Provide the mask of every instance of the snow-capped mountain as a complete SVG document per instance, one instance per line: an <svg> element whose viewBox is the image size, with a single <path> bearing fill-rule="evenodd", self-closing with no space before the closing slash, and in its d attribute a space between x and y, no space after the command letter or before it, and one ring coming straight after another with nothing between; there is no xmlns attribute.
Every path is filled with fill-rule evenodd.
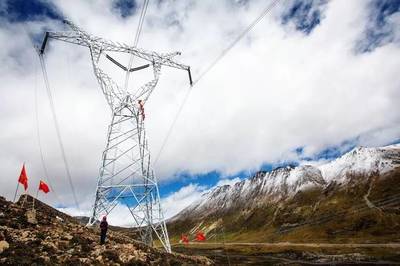
<svg viewBox="0 0 400 266"><path fill-rule="evenodd" d="M255 176L241 181L233 185L227 185L216 187L203 194L200 200L193 203L170 220L172 221L183 219L190 217L205 217L214 213L223 214L231 211L249 209L268 202L273 204L291 198L300 191L315 187L319 187L324 188L333 183L344 186L350 181L351 175L358 174L383 174L395 168L400 166L400 144L377 148L372 148L358 147L345 154L341 157L328 163L319 166L305 165L294 167L285 167L276 169L270 172L258 172Z"/></svg>
<svg viewBox="0 0 400 266"><path fill-rule="evenodd" d="M357 147L335 160L319 167L323 177L328 182L335 181L341 183L346 183L346 176L350 173L376 173L383 174L397 166L400 166L400 144L383 147L373 148Z"/></svg>

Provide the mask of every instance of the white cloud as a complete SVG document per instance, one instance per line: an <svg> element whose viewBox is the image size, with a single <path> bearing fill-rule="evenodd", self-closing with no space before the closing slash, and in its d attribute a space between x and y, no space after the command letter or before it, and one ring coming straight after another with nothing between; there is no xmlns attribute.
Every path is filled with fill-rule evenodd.
<svg viewBox="0 0 400 266"><path fill-rule="evenodd" d="M188 206L192 203L201 198L201 195L207 191L207 187L196 184L190 184L185 186L165 197L161 199L161 203L164 213L164 218L168 219L172 217ZM113 210L107 219L111 225L128 227L134 225L132 221L130 212L126 206L119 204ZM64 207L58 209L70 215L75 216L86 216L90 213L91 209L90 201L86 201L84 205L79 210L75 207ZM106 215L105 213L100 215L101 217Z"/></svg>
<svg viewBox="0 0 400 266"><path fill-rule="evenodd" d="M285 160L296 147L303 147L307 154L313 154L327 147L361 135L361 144L380 145L400 136L400 82L397 75L400 64L400 49L398 44L388 43L367 54L354 54L355 43L364 36L364 29L368 22L367 2L362 0L352 1L339 0L328 2L322 23L308 36L280 23L279 17L284 7L277 8L257 25L250 34L240 42L193 88L185 107L155 168L161 184L178 172L201 173L216 170L228 174L247 169L256 169L265 162ZM71 205L72 200L45 93L40 71L37 67L37 59L25 31L37 33L47 28L61 31L62 25L50 20L10 25L2 19L0 23L0 120L3 126L0 135L0 194L12 198L22 162L26 161L32 187L44 176L38 150L34 109L35 70L37 72L41 139L46 163L55 189L62 204ZM67 156L80 202L92 202L110 113L91 69L88 50L68 44L52 41L47 52L46 60ZM243 6L226 1L209 1L166 1L150 5L139 45L150 50L165 51L182 50L181 61L192 66L194 79L264 7L265 1L253 1ZM146 120L151 150L155 159L187 89L187 75L183 72L164 68L159 84L146 106ZM123 42L132 43L139 14L124 20L112 11L111 1L56 1L51 1L66 15L88 32ZM390 26L399 25L398 15L390 18ZM60 202L50 194L46 199L51 203ZM117 77L119 69L111 66L110 71Z"/></svg>
<svg viewBox="0 0 400 266"><path fill-rule="evenodd" d="M221 179L217 182L216 186L233 185L236 183L241 181L239 177L236 177L231 179L227 178Z"/></svg>
<svg viewBox="0 0 400 266"><path fill-rule="evenodd" d="M166 197L162 199L161 203L164 210L164 215L166 219L168 219L179 213L179 212L192 203L200 199L202 194L206 191L206 187L195 184L190 184L181 188L177 191Z"/></svg>
<svg viewBox="0 0 400 266"><path fill-rule="evenodd" d="M119 204L114 207L114 208L109 216L105 213L100 214L100 218L104 217L102 216L107 216L107 220L110 225L126 227L130 227L136 224L133 221L132 216L129 210L126 206ZM68 207L64 208L59 208L57 209L68 214L72 216L88 216L91 210L90 208L84 208L78 209L75 207Z"/></svg>

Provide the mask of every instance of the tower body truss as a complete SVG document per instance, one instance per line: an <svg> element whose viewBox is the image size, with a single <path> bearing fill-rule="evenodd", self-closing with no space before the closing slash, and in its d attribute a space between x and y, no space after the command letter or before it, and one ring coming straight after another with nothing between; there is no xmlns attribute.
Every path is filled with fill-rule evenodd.
<svg viewBox="0 0 400 266"><path fill-rule="evenodd" d="M149 51L90 35L69 21L64 21L72 30L64 32L47 32L40 51L43 54L47 42L49 38L87 47L90 52L94 73L111 110L111 120L108 130L106 147L103 153L97 184L95 199L89 222L90 225L94 224L101 216L109 214L117 205L122 204L128 206L132 219L132 223L136 225L142 241L151 246L155 236L160 241L166 251L171 251L167 230L160 203L160 199L157 181L151 166L150 154L144 126L144 112L143 107L157 84L162 66L166 66L188 71L191 83L190 67L174 61L174 57L181 54L177 52L164 54ZM99 60L101 56L105 56L122 68L124 68L108 56L106 52L118 52L133 55L149 62L148 66L152 66L153 76L151 80L132 92L123 89L114 82L99 66Z"/></svg>

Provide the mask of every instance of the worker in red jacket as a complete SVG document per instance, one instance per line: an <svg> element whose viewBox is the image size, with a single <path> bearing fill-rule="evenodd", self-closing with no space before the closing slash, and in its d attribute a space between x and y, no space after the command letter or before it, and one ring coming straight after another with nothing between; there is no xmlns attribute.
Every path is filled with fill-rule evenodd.
<svg viewBox="0 0 400 266"><path fill-rule="evenodd" d="M106 235L108 228L108 224L106 220L106 216L105 215L102 219L102 220L100 224L101 233L100 240L100 244L103 245L105 243Z"/></svg>

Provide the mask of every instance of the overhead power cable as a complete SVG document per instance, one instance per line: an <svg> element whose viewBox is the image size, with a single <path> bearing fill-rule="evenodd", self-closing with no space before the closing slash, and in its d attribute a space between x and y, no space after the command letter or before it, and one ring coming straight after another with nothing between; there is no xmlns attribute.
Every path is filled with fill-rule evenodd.
<svg viewBox="0 0 400 266"><path fill-rule="evenodd" d="M141 14L139 20L138 26L135 37L134 42L134 47L138 46L136 45L138 44L142 29L144 20L146 14L149 1L150 0L144 0L143 6L142 7Z"/></svg>
<svg viewBox="0 0 400 266"><path fill-rule="evenodd" d="M146 14L149 1L150 0L144 0L143 6L142 7L140 16L137 29L136 32L133 45L135 47L137 47L142 30L144 19ZM132 68L133 61L134 57L134 55L132 54L129 61L128 67L126 71L125 81L124 90L125 91L127 90L129 81L130 73L128 70Z"/></svg>
<svg viewBox="0 0 400 266"><path fill-rule="evenodd" d="M42 145L41 143L40 130L39 116L38 103L38 96L37 75L37 64L35 64L35 77L34 98L35 110L36 130L37 140L38 144L41 162L42 168L43 168L44 176L45 181L48 183L51 190L54 194L58 202L61 203L60 199L54 187L50 178L49 177L48 170L45 162Z"/></svg>
<svg viewBox="0 0 400 266"><path fill-rule="evenodd" d="M190 89L186 91L184 98L178 109L178 110L171 124L163 141L159 151L156 156L154 161L153 166L156 166L157 163L167 143L169 139L173 129L184 107L189 97L191 91Z"/></svg>
<svg viewBox="0 0 400 266"><path fill-rule="evenodd" d="M38 73L38 65L36 61L35 66L35 70L34 91L34 103L36 127L36 132L38 145L40 156L42 166L44 174L44 178L51 190L55 196L56 200L60 203L61 203L60 197L59 196L56 190L55 190L51 180L49 177L48 170L45 162L43 150L41 142L40 133L39 113L38 106L38 77L37 79ZM38 52L39 48L33 43L32 39L30 39L31 44L32 44L33 51ZM29 36L29 33L25 26L23 28L24 30L26 35Z"/></svg>
<svg viewBox="0 0 400 266"><path fill-rule="evenodd" d="M163 141L160 149L154 161L154 166L155 166L169 139L173 129L187 101L189 97L191 90L211 69L215 67L215 66L220 60L224 58L229 51L244 37L269 13L277 4L280 0L275 0L266 7L257 18L253 21L224 49L222 51L199 75L187 92L180 106L179 107L177 112L167 132L167 134ZM283 3L286 0L282 0Z"/></svg>
<svg viewBox="0 0 400 266"><path fill-rule="evenodd" d="M280 0L274 0L274 1L265 8L259 16L240 33L214 60L206 67L204 71L201 72L197 79L193 82L193 86L209 72L231 49L243 38L265 17L276 5ZM283 2L286 0L281 0Z"/></svg>
<svg viewBox="0 0 400 266"><path fill-rule="evenodd" d="M50 108L52 113L53 120L55 125L56 132L60 148L68 180L72 193L75 204L78 210L80 210L80 209L76 194L71 175L69 165L67 160L65 151L63 143L61 136L60 129L58 122L57 115L56 115L54 102L48 78L47 71L44 59L42 54L39 53L40 62L43 76L46 89L50 104Z"/></svg>

